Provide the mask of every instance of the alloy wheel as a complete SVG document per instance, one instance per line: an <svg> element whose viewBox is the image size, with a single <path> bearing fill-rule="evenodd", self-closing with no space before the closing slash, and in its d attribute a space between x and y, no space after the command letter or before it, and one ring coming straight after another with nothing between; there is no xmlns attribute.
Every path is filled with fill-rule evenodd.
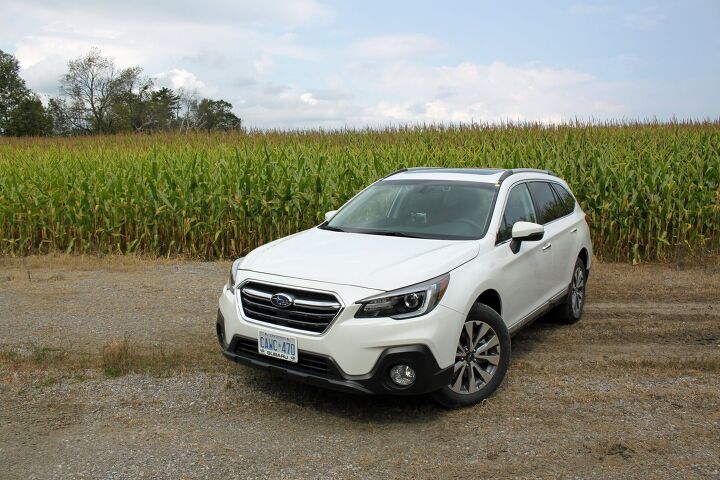
<svg viewBox="0 0 720 480"><path fill-rule="evenodd" d="M578 267L574 273L571 288L571 306L575 317L579 317L581 313L584 299L585 281L584 273L582 268Z"/></svg>
<svg viewBox="0 0 720 480"><path fill-rule="evenodd" d="M491 326L481 321L469 321L465 323L458 342L454 367L453 379L450 388L454 392L462 394L471 394L477 392L489 383L498 367L501 353L499 337Z"/></svg>

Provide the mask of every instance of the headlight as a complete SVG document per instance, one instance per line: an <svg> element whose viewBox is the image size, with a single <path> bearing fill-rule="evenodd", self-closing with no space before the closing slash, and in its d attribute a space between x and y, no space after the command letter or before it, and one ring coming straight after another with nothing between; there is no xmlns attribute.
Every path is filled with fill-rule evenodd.
<svg viewBox="0 0 720 480"><path fill-rule="evenodd" d="M388 292L361 300L355 303L362 305L354 317L359 318L390 317L394 319L405 319L423 315L432 311L442 298L448 286L450 278L449 273L427 281L397 290Z"/></svg>
<svg viewBox="0 0 720 480"><path fill-rule="evenodd" d="M235 291L236 279L237 271L242 262L242 258L241 258L234 261L232 265L229 277L228 284L228 289L233 295Z"/></svg>

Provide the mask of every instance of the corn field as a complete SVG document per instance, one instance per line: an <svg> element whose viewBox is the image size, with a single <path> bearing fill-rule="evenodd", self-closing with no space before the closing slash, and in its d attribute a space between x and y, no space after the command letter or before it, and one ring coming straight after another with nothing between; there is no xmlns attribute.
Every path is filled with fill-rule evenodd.
<svg viewBox="0 0 720 480"><path fill-rule="evenodd" d="M682 252L720 254L720 122L692 122L688 123L617 124L519 125L398 128L380 130L265 132L197 134L132 135L68 138L0 139L0 255L20 255L53 252L100 254L111 253L190 257L208 259L238 256L263 243L319 224L325 211L337 208L353 194L376 179L402 167L422 166L465 167L530 167L552 169L568 181L590 220L596 256L609 260L670 260Z"/></svg>

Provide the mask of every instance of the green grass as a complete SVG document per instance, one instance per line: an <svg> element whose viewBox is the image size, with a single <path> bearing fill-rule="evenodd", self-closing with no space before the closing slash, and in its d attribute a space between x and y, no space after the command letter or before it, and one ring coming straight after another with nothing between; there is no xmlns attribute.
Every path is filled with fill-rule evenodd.
<svg viewBox="0 0 720 480"><path fill-rule="evenodd" d="M720 252L720 122L542 126L538 125L409 128L359 131L253 132L248 134L132 135L62 139L0 139L0 254L19 255L60 251L75 253L133 253L156 256L184 256L208 259L238 256L261 244L319 223L324 212L336 208L365 185L398 168L415 166L494 167L531 167L552 169L568 181L589 217L597 256L609 260L670 259L682 252Z"/></svg>

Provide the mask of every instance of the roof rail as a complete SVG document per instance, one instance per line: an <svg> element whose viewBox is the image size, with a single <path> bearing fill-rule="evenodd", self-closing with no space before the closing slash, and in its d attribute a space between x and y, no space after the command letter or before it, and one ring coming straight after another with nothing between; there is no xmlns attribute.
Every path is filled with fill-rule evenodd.
<svg viewBox="0 0 720 480"><path fill-rule="evenodd" d="M545 170L530 168L517 168L515 169L506 170L497 181L498 185L502 183L505 179L514 174L521 173L540 173L549 175L554 176L558 176L551 170Z"/></svg>
<svg viewBox="0 0 720 480"><path fill-rule="evenodd" d="M409 171L420 170L425 170L442 169L442 167L409 167L407 168L403 168L396 171L390 173L380 179L381 180L388 178L397 174Z"/></svg>
<svg viewBox="0 0 720 480"><path fill-rule="evenodd" d="M553 176L558 176L551 170L546 170L530 168L517 168L504 171L497 182L498 185L511 175L519 173L528 173L528 172L545 174ZM441 167L411 167L407 168L404 168L391 172L379 180L383 180L400 173L417 170L421 171L436 170L453 170Z"/></svg>
<svg viewBox="0 0 720 480"><path fill-rule="evenodd" d="M380 179L381 180L383 180L392 176L403 172L408 171L408 168L404 168L397 170L390 173Z"/></svg>

